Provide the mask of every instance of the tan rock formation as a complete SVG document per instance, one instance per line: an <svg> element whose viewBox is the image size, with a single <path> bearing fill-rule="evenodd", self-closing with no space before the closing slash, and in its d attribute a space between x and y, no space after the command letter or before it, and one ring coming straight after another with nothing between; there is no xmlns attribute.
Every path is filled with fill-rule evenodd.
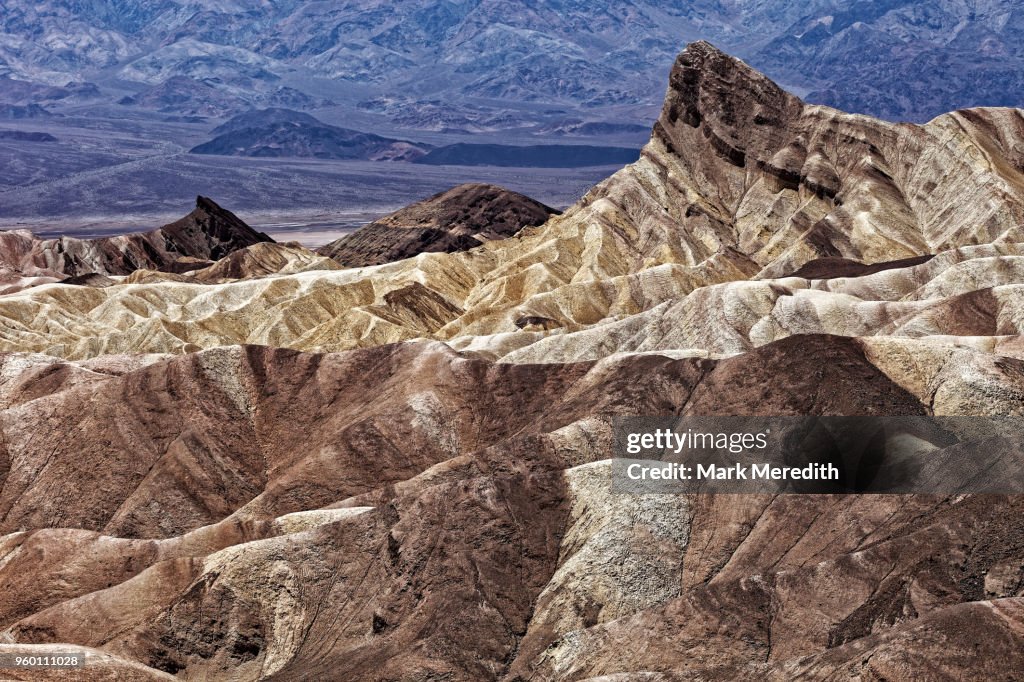
<svg viewBox="0 0 1024 682"><path fill-rule="evenodd" d="M118 352L182 352L234 343L258 343L315 351L333 351L429 336L513 362L600 357L620 350L689 349L715 356L741 352L791 333L828 333L858 336L1013 336L1021 333L1011 288L1016 284L1024 207L1024 175L1017 159L1024 121L1017 110L972 110L943 116L923 126L892 124L802 103L747 66L700 42L682 53L673 70L665 107L641 159L608 179L562 216L463 254L426 254L393 264L333 273L284 274L209 288L172 283L140 273L133 284L74 294L48 286L0 299L4 322L0 348L79 358ZM833 259L884 264L882 272L859 278L821 279ZM980 319L959 296L990 287L993 291ZM955 262L957 275L939 275L940 265ZM902 282L900 298L886 292L890 282ZM215 265L227 274L245 271L229 263ZM63 320L60 329L44 326L55 316ZM804 269L811 281L788 277ZM919 263L933 253L945 254L931 263ZM905 291L914 281L921 292Z"/></svg>
<svg viewBox="0 0 1024 682"><path fill-rule="evenodd" d="M1024 415L1022 115L1018 110L974 110L943 116L923 126L895 125L804 104L741 63L700 42L687 48L673 69L665 107L641 159L605 181L562 216L463 253L433 253L385 265L341 270L300 248L257 244L199 271L175 274L146 271L98 286L47 285L0 297L0 460L0 648L79 647L96 659L87 679L340 680L708 680L1013 678L1024 665L1024 500L1011 497L760 495L621 496L607 488L613 418L623 415Z"/></svg>
<svg viewBox="0 0 1024 682"><path fill-rule="evenodd" d="M927 406L871 364L869 351L855 339L796 337L721 362L637 354L577 365L507 365L461 356L439 344L402 344L324 356L253 347L214 350L145 364L109 359L103 370L56 360L40 373L37 358L7 355L3 369L5 447L0 487L0 637L13 644L68 643L190 679L412 679L434 674L464 679L513 678L570 679L629 670L658 670L706 677L747 674L751 664L784 671L829 652L819 665L848 665L842 646L912 647L899 639L908 627L927 628L933 642L951 632L946 609L985 607L978 599L1002 598L1007 617L984 620L986 639L1017 643L1016 610L1022 583L1006 567L1024 558L1015 523L1017 502L896 497L614 496L606 489L610 419L617 414L922 414ZM967 648L942 670L991 665Z"/></svg>

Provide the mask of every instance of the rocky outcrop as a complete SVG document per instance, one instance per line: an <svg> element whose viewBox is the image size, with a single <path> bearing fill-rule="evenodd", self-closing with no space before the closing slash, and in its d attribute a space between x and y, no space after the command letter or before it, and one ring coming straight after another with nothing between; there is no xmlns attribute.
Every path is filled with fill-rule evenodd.
<svg viewBox="0 0 1024 682"><path fill-rule="evenodd" d="M411 205L377 220L316 250L345 266L373 265L405 259L425 252L455 252L475 248L485 242L512 236L524 227L540 225L558 211L525 196L493 185L471 183L458 186Z"/></svg>
<svg viewBox="0 0 1024 682"><path fill-rule="evenodd" d="M8 285L7 292L33 282L39 283L89 275L125 275L143 268L173 272L203 266L251 245L272 241L270 237L251 228L233 214L206 197L197 197L195 210L183 218L154 231L93 239L66 237L55 239L38 239L28 231L20 230L0 232L0 276Z"/></svg>
<svg viewBox="0 0 1024 682"><path fill-rule="evenodd" d="M103 287L115 284L148 285L170 282L197 284L221 284L243 280L254 280L276 275L295 274L316 271L340 270L341 266L332 260L319 255L297 243L261 242L236 251L215 262L201 259L180 259L175 262L173 272L143 269L137 270L116 282L109 278L102 278L94 275L63 280L62 284L72 283Z"/></svg>
<svg viewBox="0 0 1024 682"><path fill-rule="evenodd" d="M208 198L198 196L196 209L187 216L152 233L145 233L163 238L165 251L178 257L205 258L211 260L217 260L237 250L257 243L273 241L265 234L255 231L229 211L222 208Z"/></svg>

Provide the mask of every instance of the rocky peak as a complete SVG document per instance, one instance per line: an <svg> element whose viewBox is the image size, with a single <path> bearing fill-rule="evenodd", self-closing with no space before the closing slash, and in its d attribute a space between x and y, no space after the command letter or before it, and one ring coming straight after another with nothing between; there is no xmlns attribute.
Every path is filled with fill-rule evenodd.
<svg viewBox="0 0 1024 682"><path fill-rule="evenodd" d="M319 252L346 266L374 265L411 257L424 252L450 252L468 250L488 241L510 237L525 227L540 225L558 211L524 195L494 185L479 183L466 183L412 204L320 248Z"/></svg>
<svg viewBox="0 0 1024 682"><path fill-rule="evenodd" d="M704 41L691 43L679 56L673 67L663 110L655 129L668 143L679 142L679 130L682 126L698 129L719 154L738 167L745 167L748 154L762 155L775 152L784 144L784 128L787 123L800 115L804 103L738 59L730 56Z"/></svg>
<svg viewBox="0 0 1024 682"><path fill-rule="evenodd" d="M444 226L451 230L474 234L484 231L495 231L504 236L509 236L525 224L538 225L557 211L526 196L492 184L478 183L465 183L413 204L379 220L383 224L394 227L431 227Z"/></svg>
<svg viewBox="0 0 1024 682"><path fill-rule="evenodd" d="M234 251L257 243L273 241L269 236L253 229L231 212L221 207L211 199L199 195L196 200L196 208L185 217L159 229L168 250L185 256L206 258L216 260Z"/></svg>
<svg viewBox="0 0 1024 682"><path fill-rule="evenodd" d="M41 240L25 230L0 233L0 292L8 293L35 284L95 274L107 276L126 275L140 269L174 272L199 268L235 252L255 244L274 241L267 235L254 230L235 215L207 197L198 196L195 210L169 225L151 231L91 239L65 237Z"/></svg>

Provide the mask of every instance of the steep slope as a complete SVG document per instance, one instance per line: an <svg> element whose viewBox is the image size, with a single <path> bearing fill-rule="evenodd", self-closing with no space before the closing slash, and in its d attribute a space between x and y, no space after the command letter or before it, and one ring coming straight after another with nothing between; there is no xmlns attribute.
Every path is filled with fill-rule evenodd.
<svg viewBox="0 0 1024 682"><path fill-rule="evenodd" d="M920 321L959 316L961 294L992 288L997 322L971 335L1014 336L1022 329L1013 293L1019 284L1020 229L1024 219L1024 173L1019 151L1024 135L1024 114L1019 110L981 109L948 114L923 126L886 123L801 102L741 62L704 43L694 43L680 56L672 72L664 108L641 158L593 189L580 203L542 225L462 254L426 254L398 263L328 274L300 274L210 288L177 284L105 288L79 298L51 288L0 300L0 312L10 309L0 348L42 351L78 358L112 352L171 352L236 343L260 343L324 352L428 336L496 358L595 358L641 345L645 320L660 320L680 348L711 355L732 354L800 331L862 336L937 336L959 327ZM805 265L831 257L867 264L907 262L872 277L901 282L898 298L881 287L856 288L791 278ZM915 260L938 253L970 277L952 279ZM61 330L46 329L43 321L56 313L66 322ZM541 340L536 353L511 353ZM590 329L598 340L575 345ZM684 342L687 329L699 335Z"/></svg>
<svg viewBox="0 0 1024 682"><path fill-rule="evenodd" d="M958 613L1002 609L972 636L1019 650L1020 585L1011 568L1024 557L1013 500L819 496L609 496L605 490L612 417L619 414L922 414L926 406L873 365L864 346L855 340L806 335L720 362L645 355L566 365L500 365L455 353L440 344L400 344L328 356L254 347L220 349L173 358L77 364L19 355L3 357L0 422L5 444L0 486L0 625L6 645L72 644L189 679L413 679L434 674L462 679L574 679L620 671L679 671L706 678L753 666L826 665L849 659L839 646L908 648L926 657L945 636L958 636ZM963 646L958 659L935 659L936 671L1006 669L984 649ZM929 633L920 644L898 643L910 627ZM1020 373L1008 385L1023 389Z"/></svg>
<svg viewBox="0 0 1024 682"><path fill-rule="evenodd" d="M272 241L267 235L255 231L234 215L206 197L197 197L195 210L180 220L149 232L94 239L81 239L70 237L42 240L23 230L0 232L0 276L9 285L7 292L26 284L60 280L93 273L103 275L125 275L142 268L174 270L191 267L181 259L217 260L237 250L262 242Z"/></svg>
<svg viewBox="0 0 1024 682"><path fill-rule="evenodd" d="M264 277L272 275L338 269L337 265L327 258L318 256L309 250L297 244L281 244L262 242L233 252L207 267L186 272L184 276L191 280L207 283Z"/></svg>
<svg viewBox="0 0 1024 682"><path fill-rule="evenodd" d="M211 200L204 197L198 197L196 209L186 217L146 235L158 234L165 239L165 250L182 256L217 260L238 249L258 243L272 241L267 235L255 231L229 211L222 208Z"/></svg>
<svg viewBox="0 0 1024 682"><path fill-rule="evenodd" d="M220 284L244 280L253 280L271 276L318 271L328 271L342 269L337 263L296 243L285 243L261 242L236 251L213 263L196 259L177 261L180 266L188 265L191 269L178 272L170 272L142 269L136 270L132 274L117 281L107 278L97 281L95 277L80 278L63 282L103 287L121 284L151 284L173 282L200 284Z"/></svg>
<svg viewBox="0 0 1024 682"><path fill-rule="evenodd" d="M497 186L471 183L458 186L411 205L371 223L350 234L317 249L318 253L329 257L346 266L374 265L404 259L426 252L445 252L462 251L479 246L484 242L512 236L524 227L540 225L558 211L524 196Z"/></svg>

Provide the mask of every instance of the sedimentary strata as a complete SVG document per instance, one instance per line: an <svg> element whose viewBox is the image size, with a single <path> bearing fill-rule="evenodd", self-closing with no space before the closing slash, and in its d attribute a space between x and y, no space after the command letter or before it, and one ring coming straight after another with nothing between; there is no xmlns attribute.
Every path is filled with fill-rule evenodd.
<svg viewBox="0 0 1024 682"><path fill-rule="evenodd" d="M1017 110L972 110L944 116L922 126L886 123L805 104L735 60L700 42L686 49L673 69L665 107L640 160L605 181L564 214L461 253L428 253L382 265L347 268L293 246L254 244L203 268L43 286L0 298L0 653L60 646L89 653L94 679L616 680L1013 678L1024 665L1024 539L1021 498L988 496L612 495L607 483L616 415L1021 415L1024 411L1024 307L1022 116Z"/></svg>
<svg viewBox="0 0 1024 682"><path fill-rule="evenodd" d="M206 197L198 197L195 210L183 218L153 231L92 239L65 237L54 239L39 239L26 230L0 231L0 283L8 293L27 286L92 275L111 276L126 275L143 268L176 272L207 265L240 249L259 243L272 241L270 237L251 228L233 214Z"/></svg>

